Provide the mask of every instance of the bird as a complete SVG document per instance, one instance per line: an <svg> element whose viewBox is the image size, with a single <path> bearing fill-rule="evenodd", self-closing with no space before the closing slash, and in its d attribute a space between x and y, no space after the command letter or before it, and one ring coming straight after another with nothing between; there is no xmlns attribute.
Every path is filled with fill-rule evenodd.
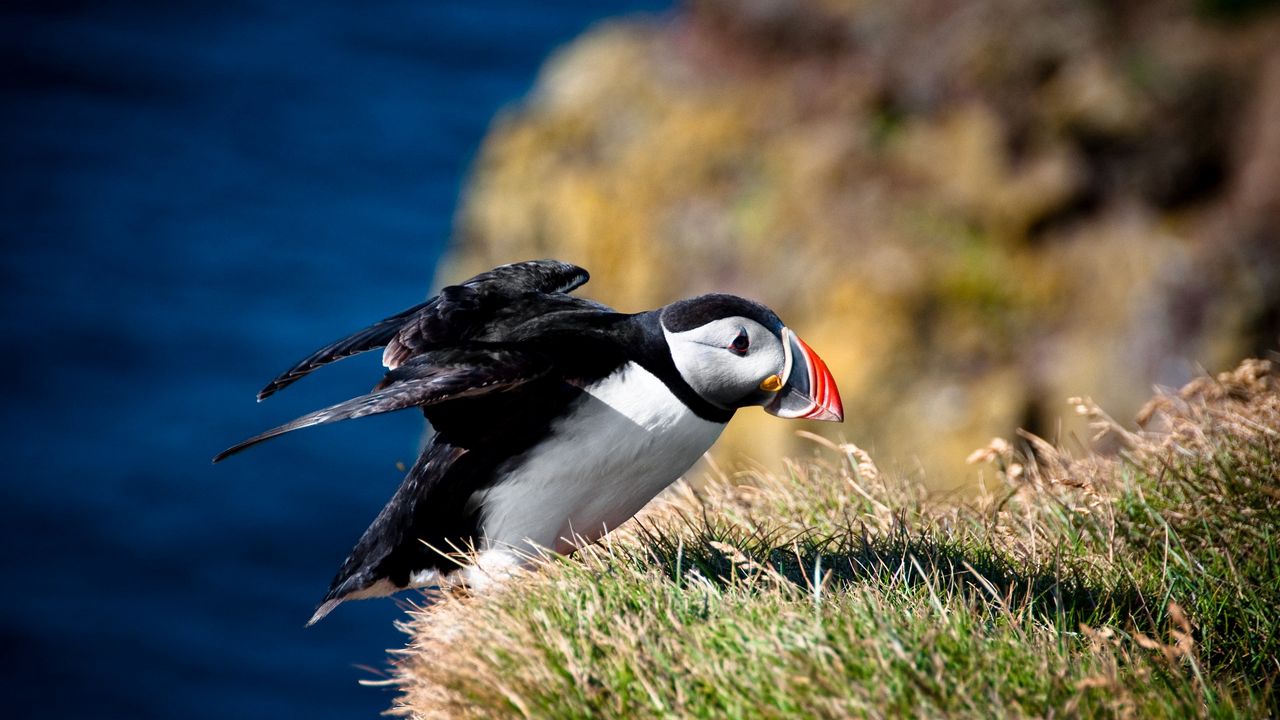
<svg viewBox="0 0 1280 720"><path fill-rule="evenodd" d="M342 564L307 625L317 623L343 601L391 595L402 590L458 584L480 592L546 553L570 554L627 521L706 453L738 410L756 405L779 417L842 422L844 407L827 364L765 305L735 295L716 293L678 300L655 310L628 314L570 294L590 279L584 268L552 259L505 264L443 289L436 296L315 351L274 378L257 394L260 402L327 364L381 347L386 373L369 393L308 414L236 444L214 457L215 463L256 444L298 429L416 407L421 409L432 431L416 462Z"/></svg>

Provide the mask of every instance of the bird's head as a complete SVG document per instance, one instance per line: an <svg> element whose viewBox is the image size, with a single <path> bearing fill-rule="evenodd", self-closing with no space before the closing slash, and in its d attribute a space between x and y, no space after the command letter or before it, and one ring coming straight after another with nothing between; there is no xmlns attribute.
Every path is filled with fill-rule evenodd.
<svg viewBox="0 0 1280 720"><path fill-rule="evenodd" d="M834 421L843 421L842 403L834 380L823 361L767 307L734 295L711 294L679 301L662 309L660 319L674 364L686 383L702 398L713 405L728 410L757 404L778 417Z"/></svg>

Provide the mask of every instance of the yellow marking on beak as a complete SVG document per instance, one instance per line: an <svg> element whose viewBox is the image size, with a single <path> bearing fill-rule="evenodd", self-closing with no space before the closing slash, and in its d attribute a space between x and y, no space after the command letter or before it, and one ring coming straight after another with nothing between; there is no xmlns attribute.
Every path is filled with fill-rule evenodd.
<svg viewBox="0 0 1280 720"><path fill-rule="evenodd" d="M759 386L760 389L770 392L775 392L781 389L783 385L783 381L779 375L774 374L769 376L762 381Z"/></svg>

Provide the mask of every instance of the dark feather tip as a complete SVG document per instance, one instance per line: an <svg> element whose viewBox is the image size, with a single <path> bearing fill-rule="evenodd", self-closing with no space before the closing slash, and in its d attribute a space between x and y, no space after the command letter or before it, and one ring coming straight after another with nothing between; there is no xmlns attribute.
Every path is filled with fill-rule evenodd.
<svg viewBox="0 0 1280 720"><path fill-rule="evenodd" d="M273 395L282 387L277 380L273 380L256 393L256 401L260 402Z"/></svg>
<svg viewBox="0 0 1280 720"><path fill-rule="evenodd" d="M222 451L213 457L212 463L216 464L235 454L236 454L243 450L253 443L250 441L245 441Z"/></svg>

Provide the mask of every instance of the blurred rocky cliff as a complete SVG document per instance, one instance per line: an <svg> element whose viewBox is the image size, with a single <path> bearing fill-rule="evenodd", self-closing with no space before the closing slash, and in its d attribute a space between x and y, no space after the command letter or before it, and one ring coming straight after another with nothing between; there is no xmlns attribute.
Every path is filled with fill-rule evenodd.
<svg viewBox="0 0 1280 720"><path fill-rule="evenodd" d="M1074 0L866 1L696 0L663 17L625 20L595 28L551 59L530 97L497 120L485 142L459 212L455 248L442 267L444 281L513 259L553 256L589 267L594 279L581 293L632 312L712 289L742 294L769 304L827 360L839 382L848 416L843 428L809 428L847 438L908 469L922 467L935 485L956 485L968 451L1021 425L1051 438L1087 435L1064 420L1064 397L1087 394L1127 418L1157 383L1178 386L1199 365L1215 371L1275 347L1280 326L1280 15L1269 2L1236 1L1097 3ZM769 460L795 449L794 424L745 411L719 446L721 458Z"/></svg>

